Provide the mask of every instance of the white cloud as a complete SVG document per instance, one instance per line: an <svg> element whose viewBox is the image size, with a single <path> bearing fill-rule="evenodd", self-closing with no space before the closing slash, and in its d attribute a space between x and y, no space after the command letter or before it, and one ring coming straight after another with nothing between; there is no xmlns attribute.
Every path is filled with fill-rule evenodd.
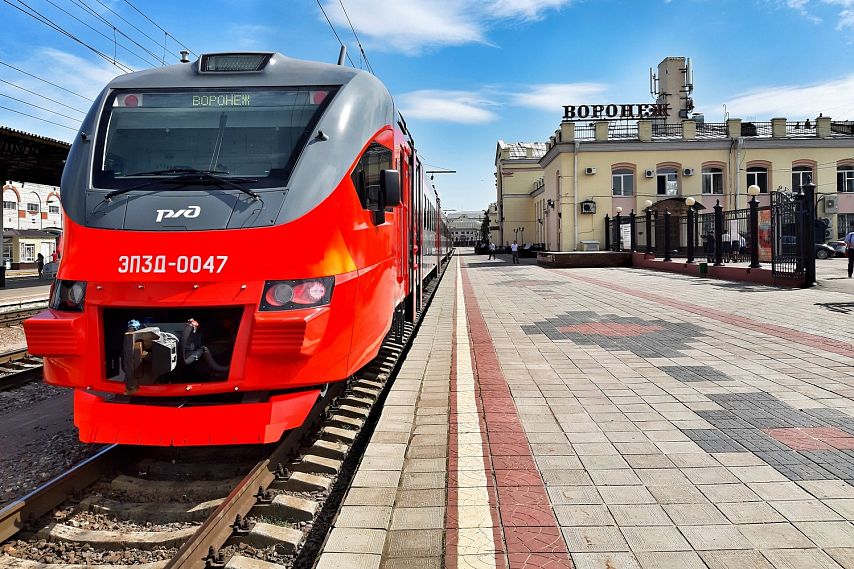
<svg viewBox="0 0 854 569"><path fill-rule="evenodd" d="M804 86L796 85L763 87L737 96L725 102L731 117L784 117L792 119L814 117L821 113L834 118L843 119L851 118L854 113L854 74L841 79L820 84Z"/></svg>
<svg viewBox="0 0 854 569"><path fill-rule="evenodd" d="M419 90L398 96L397 100L404 116L422 119L467 124L480 124L490 122L498 118L497 114L484 107L495 107L495 103L474 92L461 91Z"/></svg>
<svg viewBox="0 0 854 569"><path fill-rule="evenodd" d="M607 86L595 83L574 83L558 84L546 84L532 85L527 91L511 94L511 102L517 105L549 111L559 111L563 105L569 105L587 102L593 97L601 96L606 92Z"/></svg>
<svg viewBox="0 0 854 569"><path fill-rule="evenodd" d="M338 0L324 0L324 9L340 32L347 29L347 37L351 21L359 37L374 50L399 51L410 54L416 54L426 49L472 43L488 44L487 33L489 27L499 21L510 20L528 21L541 19L546 11L556 9L569 4L572 0L457 0L453 1L437 0L346 0L345 7L349 16L349 22Z"/></svg>
<svg viewBox="0 0 854 569"><path fill-rule="evenodd" d="M34 55L25 60L9 61L11 65L26 70L35 70L35 74L76 93L94 99L108 82L121 73L116 67L99 59L88 60L54 48L36 47L32 51ZM0 104L43 119L66 125L76 130L84 115L2 83L0 90L8 94L80 119L74 120L0 97ZM2 71L3 79L88 113L91 102L58 88L4 67ZM0 110L0 124L16 129L62 140L71 140L75 131L12 112Z"/></svg>
<svg viewBox="0 0 854 569"><path fill-rule="evenodd" d="M229 27L228 37L232 38L236 38L236 44L242 48L254 48L258 46L262 39L266 37L275 30L269 26L252 24L234 24Z"/></svg>

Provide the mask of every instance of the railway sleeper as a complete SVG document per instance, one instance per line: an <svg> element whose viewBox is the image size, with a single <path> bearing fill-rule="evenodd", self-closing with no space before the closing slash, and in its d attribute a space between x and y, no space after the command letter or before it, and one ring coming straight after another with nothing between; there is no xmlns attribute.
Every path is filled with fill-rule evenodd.
<svg viewBox="0 0 854 569"><path fill-rule="evenodd" d="M112 551L123 550L129 548L148 550L179 547L188 539L194 535L198 528L192 527L167 531L132 531L126 532L83 529L56 523L52 523L38 531L38 537L45 540L81 545L89 545L95 548Z"/></svg>
<svg viewBox="0 0 854 569"><path fill-rule="evenodd" d="M348 444L352 444L358 433L355 431L344 429L337 427L327 426L329 427L324 427L321 433L320 439L335 442L339 442Z"/></svg>
<svg viewBox="0 0 854 569"><path fill-rule="evenodd" d="M283 566L258 559L234 554L224 566L224 569L282 569Z"/></svg>
<svg viewBox="0 0 854 569"><path fill-rule="evenodd" d="M229 540L250 545L259 548L265 548L271 546L276 546L282 548L285 553L292 554L296 552L303 539L303 532L289 527L261 522L257 522L245 535L234 536Z"/></svg>
<svg viewBox="0 0 854 569"><path fill-rule="evenodd" d="M298 492L316 492L320 491L327 492L331 487L333 480L327 476L319 475L303 472L293 472L285 481L274 481L270 486L271 489Z"/></svg>
<svg viewBox="0 0 854 569"><path fill-rule="evenodd" d="M315 474L327 474L336 475L339 471L344 461L311 454L307 454L297 463L292 465L291 469L296 472L303 472Z"/></svg>
<svg viewBox="0 0 854 569"><path fill-rule="evenodd" d="M340 401L341 406L346 405L362 408L368 410L373 406L375 400L364 397L353 395L349 395L345 397Z"/></svg>
<svg viewBox="0 0 854 569"><path fill-rule="evenodd" d="M260 517L262 516L276 519L291 523L306 522L312 521L320 506L317 501L310 500L287 494L278 494L268 503L259 503L254 506L251 511L251 515Z"/></svg>
<svg viewBox="0 0 854 569"><path fill-rule="evenodd" d="M333 459L342 460L344 459L349 449L348 445L338 442L322 440L317 440L308 450L309 453L315 455Z"/></svg>
<svg viewBox="0 0 854 569"><path fill-rule="evenodd" d="M140 501L163 502L165 497L184 497L202 500L216 499L228 495L234 487L239 484L242 478L237 478L225 480L169 481L153 481L121 474L109 482L108 486L112 491L119 492L132 499L139 499Z"/></svg>
<svg viewBox="0 0 854 569"><path fill-rule="evenodd" d="M382 390L386 382L375 381L365 378L360 378L354 385L354 387L360 387L368 389Z"/></svg>
<svg viewBox="0 0 854 569"><path fill-rule="evenodd" d="M355 418L367 418L370 413L370 410L365 408L348 405L342 405L334 410L338 414L349 416Z"/></svg>
<svg viewBox="0 0 854 569"><path fill-rule="evenodd" d="M165 479L186 478L196 480L200 479L213 480L225 477L232 478L245 475L254 465L245 463L223 463L216 461L208 463L199 462L187 463L175 463L165 460L147 458L139 461L132 469L147 479Z"/></svg>
<svg viewBox="0 0 854 569"><path fill-rule="evenodd" d="M329 426L345 428L345 429L356 430L360 429L364 423L364 419L353 418L343 414L334 413L326 422Z"/></svg>
<svg viewBox="0 0 854 569"><path fill-rule="evenodd" d="M102 513L124 521L150 521L154 523L185 522L194 522L203 521L223 502L224 497L195 504L189 503L126 503L91 495L80 501L80 506L94 513Z"/></svg>
<svg viewBox="0 0 854 569"><path fill-rule="evenodd" d="M48 563L42 563L23 559L3 554L0 558L0 569L162 569L168 564L168 560L142 564L132 565L102 565L80 564Z"/></svg>

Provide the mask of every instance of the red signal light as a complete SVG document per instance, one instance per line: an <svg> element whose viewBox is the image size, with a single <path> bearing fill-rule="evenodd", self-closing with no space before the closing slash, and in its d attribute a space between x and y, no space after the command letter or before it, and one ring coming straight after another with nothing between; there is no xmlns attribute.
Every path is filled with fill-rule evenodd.
<svg viewBox="0 0 854 569"><path fill-rule="evenodd" d="M139 99L136 95L130 94L132 95L127 95L124 99L124 106L129 107L137 107L139 103Z"/></svg>
<svg viewBox="0 0 854 569"><path fill-rule="evenodd" d="M312 305L317 303L323 299L326 294L326 286L320 281L310 281L294 286L292 302L304 305Z"/></svg>
<svg viewBox="0 0 854 569"><path fill-rule="evenodd" d="M322 104L328 95L328 91L314 91L311 93L311 97L313 104L318 105Z"/></svg>

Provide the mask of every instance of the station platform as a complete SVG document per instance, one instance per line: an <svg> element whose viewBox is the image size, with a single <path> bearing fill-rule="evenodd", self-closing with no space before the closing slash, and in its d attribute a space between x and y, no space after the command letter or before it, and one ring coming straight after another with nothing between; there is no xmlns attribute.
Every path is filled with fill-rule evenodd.
<svg viewBox="0 0 854 569"><path fill-rule="evenodd" d="M38 279L36 271L16 271L6 270L6 278L5 287L0 288L0 305L9 305L23 302L47 300L53 279Z"/></svg>
<svg viewBox="0 0 854 569"><path fill-rule="evenodd" d="M854 304L849 293L817 289L789 290L630 269L551 269L470 255L454 257L388 396L379 421L316 567L321 568L437 569L441 567L622 569L767 568L854 568Z"/></svg>

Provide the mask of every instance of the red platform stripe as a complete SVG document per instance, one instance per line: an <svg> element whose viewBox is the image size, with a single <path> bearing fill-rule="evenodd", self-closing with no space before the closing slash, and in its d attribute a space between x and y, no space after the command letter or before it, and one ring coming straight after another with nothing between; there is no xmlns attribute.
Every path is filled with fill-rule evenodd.
<svg viewBox="0 0 854 569"><path fill-rule="evenodd" d="M504 539L495 545L508 556L496 555L496 562L507 560L511 569L542 567L565 569L573 567L567 548L548 498L542 478L537 468L496 353L491 337L484 320L466 269L461 267L471 345L472 358L475 368L476 402L484 424L483 435L488 477L494 477L495 487L490 489L490 503L496 497Z"/></svg>

